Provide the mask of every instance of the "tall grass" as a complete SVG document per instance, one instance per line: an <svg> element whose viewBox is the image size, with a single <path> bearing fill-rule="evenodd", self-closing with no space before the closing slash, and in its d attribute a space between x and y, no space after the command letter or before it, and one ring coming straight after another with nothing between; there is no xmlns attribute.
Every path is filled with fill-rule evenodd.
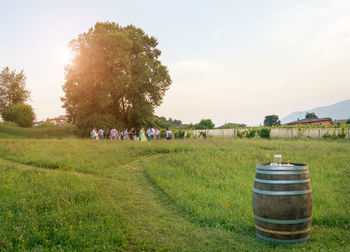
<svg viewBox="0 0 350 252"><path fill-rule="evenodd" d="M125 236L121 230L118 213L115 204L109 201L99 189L99 184L92 178L84 176L78 176L60 171L48 171L41 169L34 169L30 167L21 166L0 160L0 244L0 251L33 250L37 248L43 250L49 250L60 247L67 251L93 250L98 251L112 250L125 244Z"/></svg>
<svg viewBox="0 0 350 252"><path fill-rule="evenodd" d="M289 141L238 140L234 141L213 141L211 146L202 147L185 155L181 154L175 154L149 161L145 165L148 176L177 206L179 210L187 214L191 220L205 226L219 228L252 236L254 235L254 226L251 202L255 168L256 162L269 162L275 153L281 153L285 161L305 163L309 165L314 202L312 242L309 244L320 245L326 242L336 247L346 245L350 240L349 228L350 224L350 155L350 145L346 142L331 142L291 140ZM332 233L332 239L323 240L328 233Z"/></svg>
<svg viewBox="0 0 350 252"><path fill-rule="evenodd" d="M23 128L17 126L11 123L0 123L0 138L33 138L39 139L50 138L72 138L75 130L75 126L70 125L54 126L41 127Z"/></svg>
<svg viewBox="0 0 350 252"><path fill-rule="evenodd" d="M293 249L334 250L343 251L349 249L350 237L350 183L350 147L348 142L342 141L299 140L223 139L166 141L150 142L145 143L129 141L118 142L71 139L0 139L0 224L0 250L35 250L40 244L43 250L54 250L59 245L68 251L97 250L168 250L172 251L239 250L288 250ZM278 245L255 240L251 203L255 166L256 162L269 162L276 153L282 154L284 160L309 164L314 205L311 239L308 243L294 245Z"/></svg>
<svg viewBox="0 0 350 252"><path fill-rule="evenodd" d="M0 141L0 157L23 164L32 165L44 168L65 170L68 171L76 171L100 175L109 176L114 168L127 164L127 163L142 157L157 154L165 154L182 151L187 151L191 149L191 146L182 144L172 145L162 140L163 144L155 144L149 143L143 144L139 142L130 141L126 142L116 141L98 141L73 139L53 140L45 140L7 139Z"/></svg>

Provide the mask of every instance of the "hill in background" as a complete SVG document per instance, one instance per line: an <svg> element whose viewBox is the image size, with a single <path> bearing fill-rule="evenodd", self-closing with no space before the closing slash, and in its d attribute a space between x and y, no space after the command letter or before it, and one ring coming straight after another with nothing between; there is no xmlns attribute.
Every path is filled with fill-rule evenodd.
<svg viewBox="0 0 350 252"><path fill-rule="evenodd" d="M297 111L290 114L282 119L281 122L283 124L298 120L299 119L304 119L307 112L313 112L320 118L325 117L329 117L333 119L334 120L345 119L349 119L350 117L350 99L330 105L329 106L317 107L316 108L303 111Z"/></svg>

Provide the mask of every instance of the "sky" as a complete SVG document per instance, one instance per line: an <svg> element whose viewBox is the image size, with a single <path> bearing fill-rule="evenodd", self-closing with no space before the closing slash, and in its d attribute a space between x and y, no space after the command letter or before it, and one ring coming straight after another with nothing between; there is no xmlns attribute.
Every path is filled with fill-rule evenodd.
<svg viewBox="0 0 350 252"><path fill-rule="evenodd" d="M251 126L261 124L266 115L275 114L282 118L295 111L299 111L332 104L350 98L350 1L299 0L195 1L188 0L108 1L100 0L50 1L0 0L0 68L7 66L12 70L19 71L23 69L27 77L27 87L31 92L31 104L35 110L38 120L54 117L65 113L60 97L64 96L62 89L64 82L64 67L69 61L68 42L85 32L97 22L112 21L124 26L131 24L143 29L148 35L156 37L159 43L158 47L162 52L160 60L167 66L172 80L172 84L164 97L162 105L156 108L156 115L179 119L186 123L195 123L202 119L211 118L217 127L227 122L244 123Z"/></svg>

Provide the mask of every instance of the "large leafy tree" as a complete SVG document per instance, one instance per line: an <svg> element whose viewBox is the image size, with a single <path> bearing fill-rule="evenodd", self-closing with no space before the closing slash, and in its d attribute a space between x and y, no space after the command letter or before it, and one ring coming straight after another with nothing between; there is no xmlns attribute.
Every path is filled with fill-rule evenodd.
<svg viewBox="0 0 350 252"><path fill-rule="evenodd" d="M2 69L0 76L0 112L1 114L7 109L16 104L26 102L30 97L30 91L26 90L25 83L26 78L23 70L18 73L17 74L15 70L11 71L8 66Z"/></svg>
<svg viewBox="0 0 350 252"><path fill-rule="evenodd" d="M266 126L276 126L281 124L280 120L279 119L278 115L267 115L266 117L265 115L264 124Z"/></svg>
<svg viewBox="0 0 350 252"><path fill-rule="evenodd" d="M99 118L104 118L104 125L111 124L116 124L122 127L139 127L147 124L154 119L153 115L155 107L160 105L163 97L171 82L167 67L161 64L159 57L162 53L156 48L158 43L154 37L150 37L141 29L131 25L123 27L115 23L105 22L107 23L97 23L85 33L81 34L70 42L70 46L74 54L74 58L71 64L66 67L66 80L63 86L65 94L62 100L70 120L81 128L99 127L102 122Z"/></svg>

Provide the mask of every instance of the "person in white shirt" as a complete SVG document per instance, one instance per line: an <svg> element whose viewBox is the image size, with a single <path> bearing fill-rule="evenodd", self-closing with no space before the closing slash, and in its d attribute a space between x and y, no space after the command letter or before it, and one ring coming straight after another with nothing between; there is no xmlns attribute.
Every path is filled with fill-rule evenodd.
<svg viewBox="0 0 350 252"><path fill-rule="evenodd" d="M156 128L155 131L156 140L160 140L159 139L160 132L158 128Z"/></svg>
<svg viewBox="0 0 350 252"><path fill-rule="evenodd" d="M96 128L93 128L91 134L93 140L97 140L97 133Z"/></svg>
<svg viewBox="0 0 350 252"><path fill-rule="evenodd" d="M152 126L151 131L151 140L154 140L155 136L155 130Z"/></svg>
<svg viewBox="0 0 350 252"><path fill-rule="evenodd" d="M104 131L101 127L98 131L98 135L100 140L103 140L104 138Z"/></svg>
<svg viewBox="0 0 350 252"><path fill-rule="evenodd" d="M172 138L172 134L171 130L167 128L166 131L166 138L167 140L171 140Z"/></svg>
<svg viewBox="0 0 350 252"><path fill-rule="evenodd" d="M147 132L147 140L150 141L151 141L151 136L152 132L150 128L148 128L146 134Z"/></svg>
<svg viewBox="0 0 350 252"><path fill-rule="evenodd" d="M110 130L110 135L112 140L116 140L117 138L117 130L114 128Z"/></svg>

